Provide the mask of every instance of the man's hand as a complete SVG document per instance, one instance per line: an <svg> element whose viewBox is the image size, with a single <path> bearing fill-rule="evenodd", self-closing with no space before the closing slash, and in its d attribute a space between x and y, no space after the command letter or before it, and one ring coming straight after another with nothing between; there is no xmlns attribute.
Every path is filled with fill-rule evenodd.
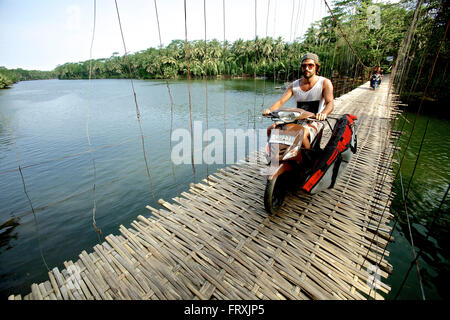
<svg viewBox="0 0 450 320"><path fill-rule="evenodd" d="M269 115L271 112L271 110L269 109L265 109L262 111L262 115L265 116Z"/></svg>
<svg viewBox="0 0 450 320"><path fill-rule="evenodd" d="M324 113L317 113L316 115L316 119L322 121L326 119L327 115Z"/></svg>

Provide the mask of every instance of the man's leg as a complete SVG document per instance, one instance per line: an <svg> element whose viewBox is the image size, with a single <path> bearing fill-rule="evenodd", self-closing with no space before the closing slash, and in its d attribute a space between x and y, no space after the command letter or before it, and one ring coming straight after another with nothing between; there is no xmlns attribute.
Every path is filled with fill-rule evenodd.
<svg viewBox="0 0 450 320"><path fill-rule="evenodd" d="M272 125L268 127L267 132L267 136L269 140L271 132L276 126L275 122L273 125L272 123Z"/></svg>
<svg viewBox="0 0 450 320"><path fill-rule="evenodd" d="M303 125L303 130L304 134L303 138L302 143L303 148L308 149L310 149L310 142L309 138L310 134L309 129L304 126Z"/></svg>

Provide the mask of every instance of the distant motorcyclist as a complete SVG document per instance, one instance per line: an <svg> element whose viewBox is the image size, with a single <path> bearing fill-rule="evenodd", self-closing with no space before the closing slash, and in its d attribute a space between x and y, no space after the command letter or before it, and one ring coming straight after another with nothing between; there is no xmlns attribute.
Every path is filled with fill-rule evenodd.
<svg viewBox="0 0 450 320"><path fill-rule="evenodd" d="M374 71L371 77L370 84L371 88L374 90L380 85L383 77L383 75L381 67L377 66Z"/></svg>
<svg viewBox="0 0 450 320"><path fill-rule="evenodd" d="M330 80L324 77L318 75L320 68L320 62L318 56L313 53L307 53L302 57L301 66L303 77L290 84L288 88L279 100L278 100L268 109L263 110L263 116L270 114L271 112L280 109L293 95L297 103L297 107L315 113L318 120L325 120L329 114L333 112L334 106L333 86ZM299 123L304 127L303 147L309 149L312 141L324 125L319 122L306 120ZM271 131L275 125L268 127L268 137Z"/></svg>

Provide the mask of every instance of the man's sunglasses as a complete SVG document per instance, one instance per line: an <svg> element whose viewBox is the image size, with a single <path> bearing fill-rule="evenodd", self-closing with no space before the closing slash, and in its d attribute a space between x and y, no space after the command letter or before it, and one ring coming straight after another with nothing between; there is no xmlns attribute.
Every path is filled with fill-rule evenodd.
<svg viewBox="0 0 450 320"><path fill-rule="evenodd" d="M310 70L311 69L316 65L312 63L308 64L301 64L301 66L304 70L307 66Z"/></svg>

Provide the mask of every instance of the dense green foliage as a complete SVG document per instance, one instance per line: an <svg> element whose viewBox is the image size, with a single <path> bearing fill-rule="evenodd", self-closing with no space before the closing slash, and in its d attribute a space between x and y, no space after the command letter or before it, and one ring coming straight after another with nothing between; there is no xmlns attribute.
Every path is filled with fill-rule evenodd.
<svg viewBox="0 0 450 320"><path fill-rule="evenodd" d="M371 30L367 25L368 16L367 9L373 1L346 0L336 2L333 8L345 34L349 35L348 39L362 60L363 65L355 67L357 60L342 35L333 18L329 16L313 24L308 30L305 36L290 43L286 42L281 38L275 39L269 37L250 40L239 39L232 43L215 40L204 41L200 40L188 42L187 51L183 40L174 40L166 47L157 49L151 48L128 56L133 77L143 79L177 78L187 76L188 64L191 76L196 77L225 75L235 77L260 76L285 80L298 76L300 61L303 54L309 51L318 53L322 61L322 74L330 75L362 76L363 66L371 67L381 64L387 68L389 67L385 59L387 55L395 56L397 49L410 22L411 12L406 7L392 4L379 4L381 15L381 28ZM90 68L92 68L92 78L123 78L130 77L126 57L114 53L110 58L66 64L57 67L56 71L59 79L75 79L88 78Z"/></svg>
<svg viewBox="0 0 450 320"><path fill-rule="evenodd" d="M305 35L290 42L269 37L250 40L222 41L214 39L206 42L202 40L188 41L186 50L184 40L174 40L164 48L151 48L126 56L120 56L116 51L108 58L66 63L55 68L54 72L27 71L19 69L12 70L0 69L0 89L20 80L56 77L60 79L88 79L91 71L91 78L130 78L128 63L131 69L131 77L139 79L171 79L188 76L188 70L192 77L265 77L285 81L300 77L299 65L302 55L307 52L314 52L318 54L322 63L321 74L331 78L335 84L353 87L366 80L375 66L380 66L387 72L392 71L394 61L401 76L396 76L396 87L404 98L420 97L426 84L449 17L448 2L440 0L403 0L398 3L376 3L372 0L335 0L332 8L334 15L327 16L311 25ZM447 99L448 80L446 76L449 55L448 40L441 50L434 77L427 94L427 101ZM417 26L413 31L411 46L404 45L412 23L417 3L422 3ZM386 60L390 56L392 60Z"/></svg>
<svg viewBox="0 0 450 320"><path fill-rule="evenodd" d="M13 84L19 81L30 80L36 80L49 79L56 78L56 73L53 71L47 71L27 70L19 69L21 68L15 69L7 69L3 67L0 67L0 89L7 88Z"/></svg>
<svg viewBox="0 0 450 320"><path fill-rule="evenodd" d="M449 97L448 89L450 84L450 79L447 75L447 71L450 55L450 49L448 39L448 34L444 37L450 18L449 2L437 0L424 0L422 4L418 9L418 15L417 24L411 29L411 40L409 46L403 43L404 49L397 62L398 66L398 72L395 80L395 84L398 89L402 100L417 108L420 105L423 98L423 109L433 113L439 113L440 116L445 115L450 118L450 113L446 112L442 112L442 108L446 108Z"/></svg>

